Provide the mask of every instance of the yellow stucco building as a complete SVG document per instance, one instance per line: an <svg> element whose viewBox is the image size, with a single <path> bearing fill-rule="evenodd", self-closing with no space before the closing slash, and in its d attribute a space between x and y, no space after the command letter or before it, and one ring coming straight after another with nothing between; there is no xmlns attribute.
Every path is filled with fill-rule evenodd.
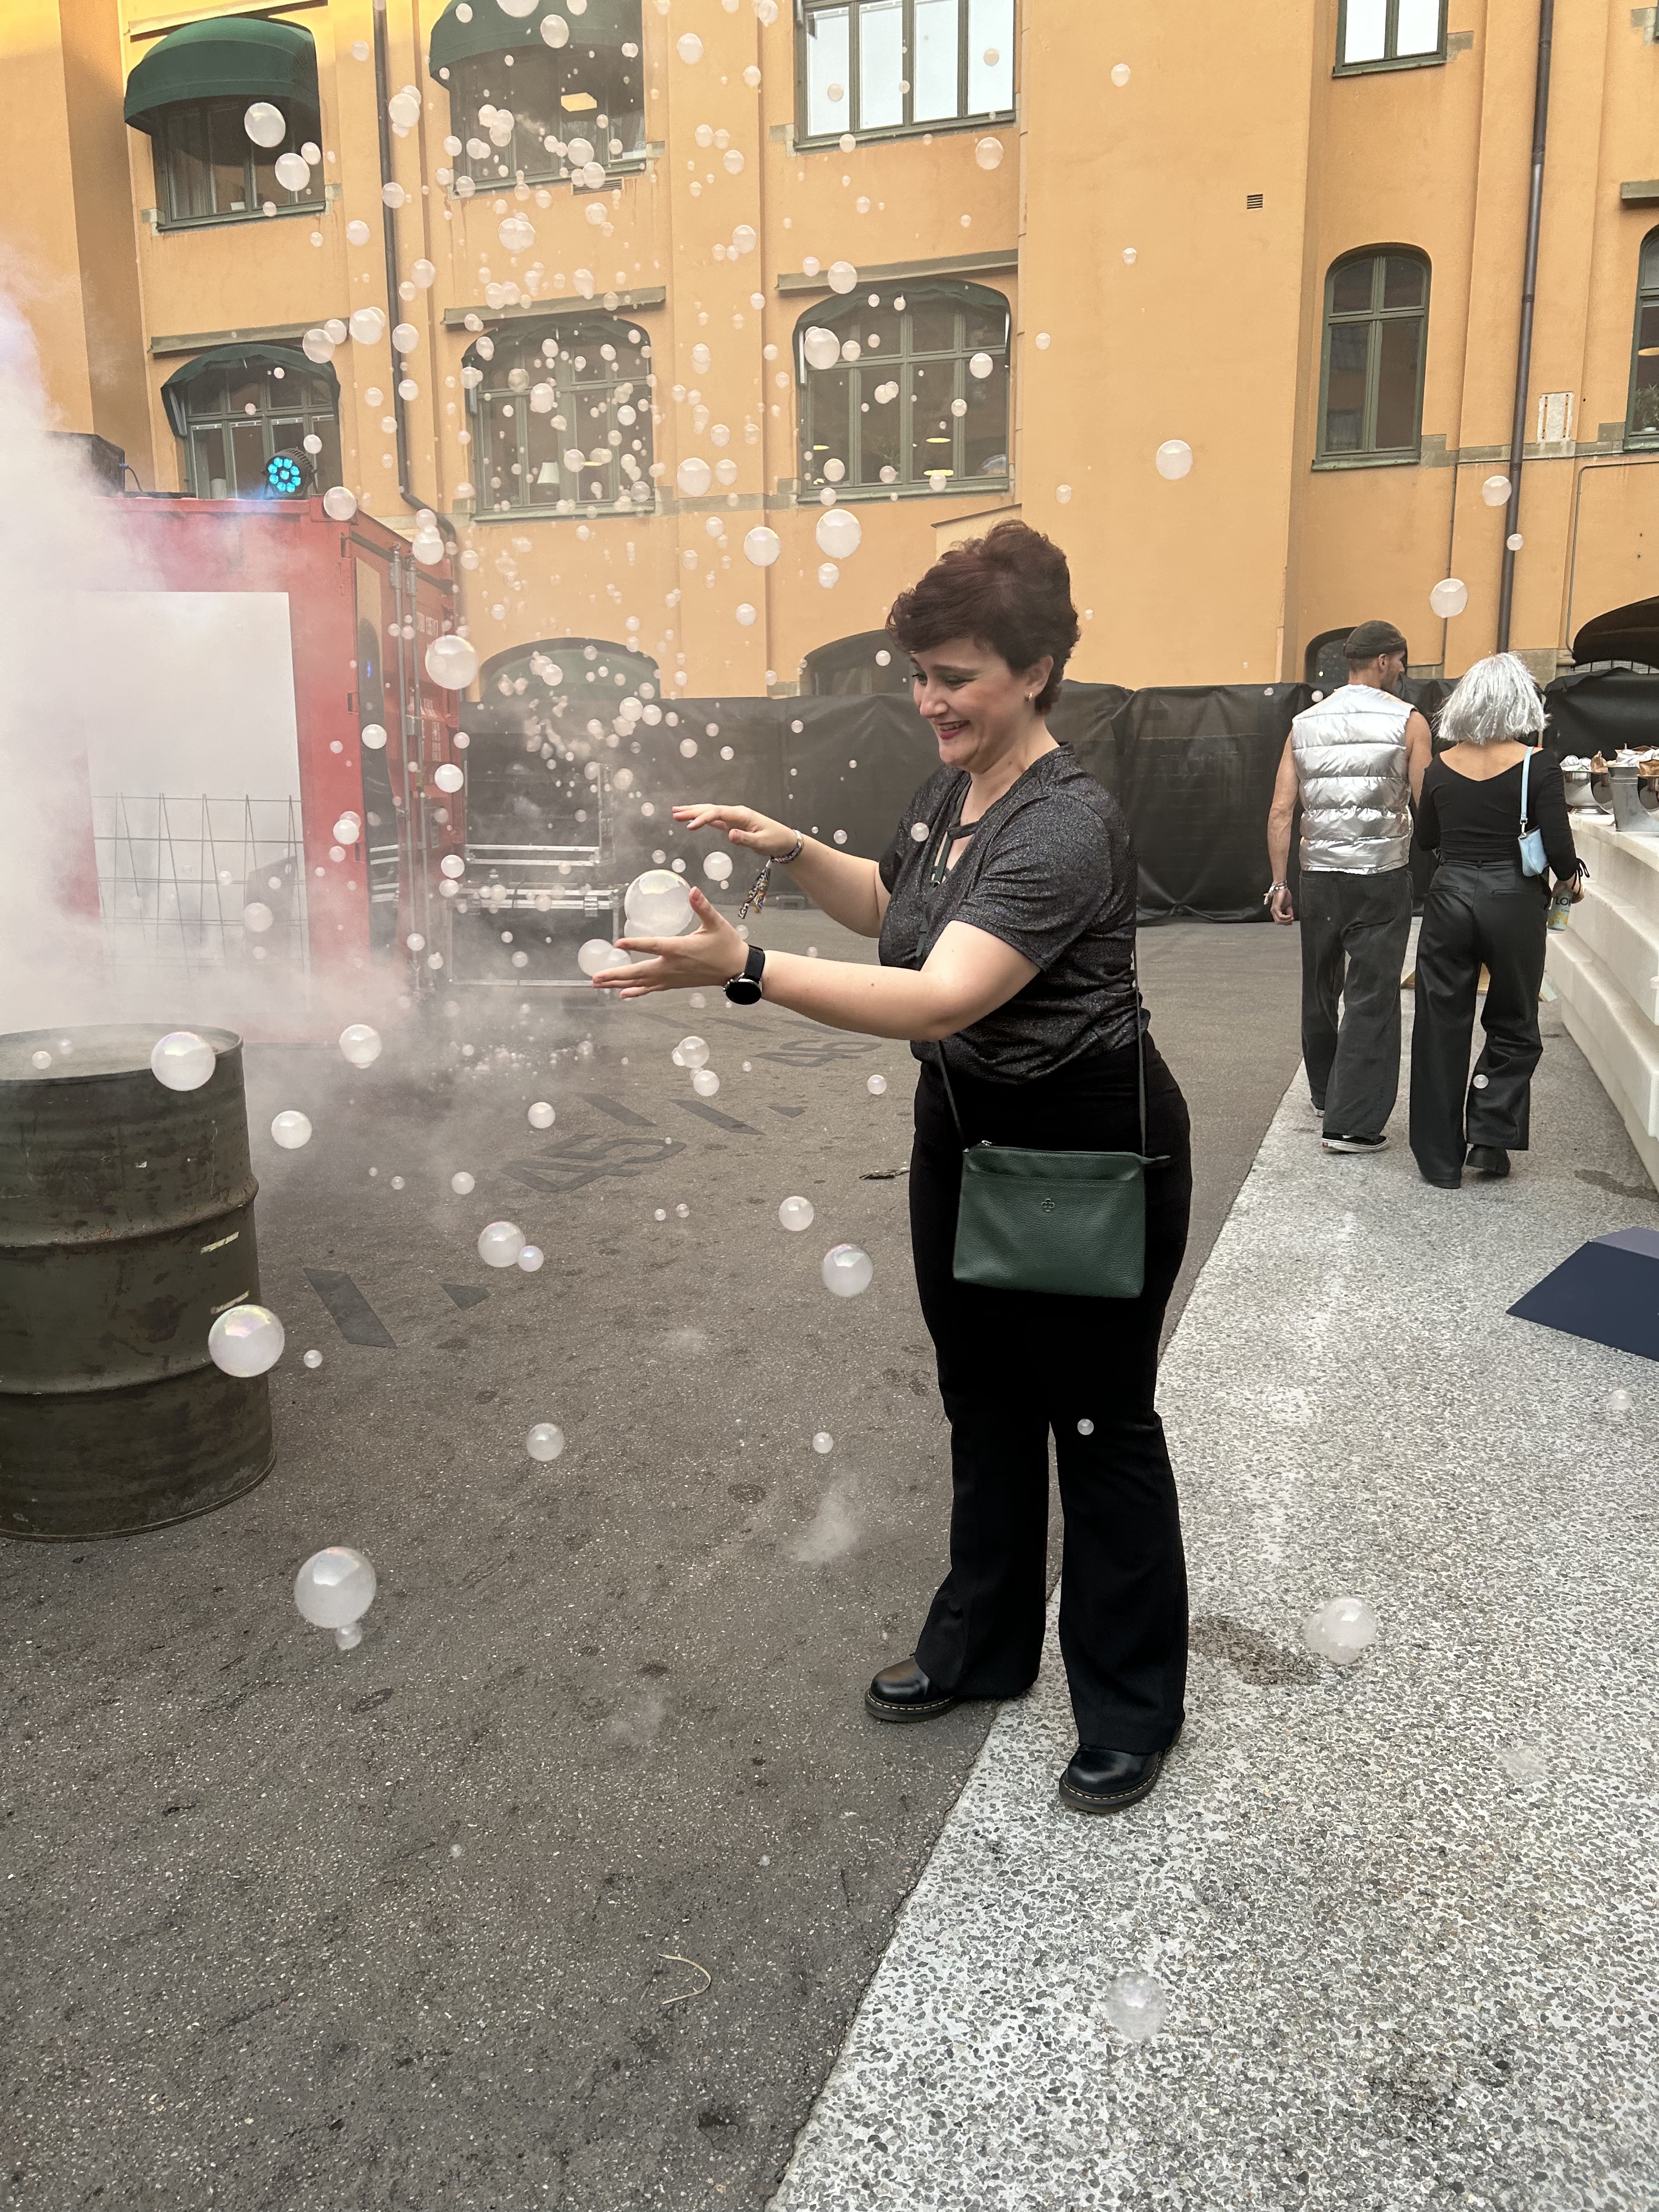
<svg viewBox="0 0 1659 2212"><path fill-rule="evenodd" d="M219 496L340 483L399 532L428 507L459 540L462 616L495 683L568 636L632 647L684 696L893 684L872 637L894 593L951 539L1018 513L1067 547L1086 620L1073 675L1134 685L1301 678L1334 632L1382 614L1408 631L1415 667L1454 674L1495 644L1509 512L1481 492L1509 464L1531 185L1540 0L1277 0L1248 13L1079 0L396 0L173 7L128 0L14 0L0 16L0 101L20 162L3 225L9 284L33 324L59 426L108 440L144 489ZM1557 0L1510 641L1547 675L1591 618L1659 594L1659 45L1653 8ZM1468 585L1465 611L1442 620L1428 595L1447 576Z"/></svg>

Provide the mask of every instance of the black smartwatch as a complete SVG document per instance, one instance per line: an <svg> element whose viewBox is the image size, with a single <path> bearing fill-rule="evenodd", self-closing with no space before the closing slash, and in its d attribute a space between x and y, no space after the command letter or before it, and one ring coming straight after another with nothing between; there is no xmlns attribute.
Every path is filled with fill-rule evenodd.
<svg viewBox="0 0 1659 2212"><path fill-rule="evenodd" d="M735 1006L749 1006L758 1002L763 995L762 978L765 960L765 951L757 945L750 945L743 970L725 983L724 994L728 1002Z"/></svg>

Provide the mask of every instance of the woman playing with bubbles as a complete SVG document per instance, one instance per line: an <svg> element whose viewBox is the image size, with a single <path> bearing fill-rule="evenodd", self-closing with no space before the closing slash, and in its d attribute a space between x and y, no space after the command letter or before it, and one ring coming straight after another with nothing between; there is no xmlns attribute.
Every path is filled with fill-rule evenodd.
<svg viewBox="0 0 1659 2212"><path fill-rule="evenodd" d="M695 888L691 934L619 939L637 963L593 978L623 997L720 984L737 1005L764 1000L834 1028L909 1042L921 1065L908 1193L915 1273L952 1436L951 1561L911 1656L876 1674L865 1707L883 1721L925 1721L964 1699L1018 1697L1037 1676L1044 1632L1050 1431L1065 1518L1059 1633L1079 1742L1059 1783L1063 1802L1091 1814L1114 1811L1148 1794L1182 1725L1187 1638L1186 1586L1176 1489L1154 1398L1160 1323L1184 1253L1191 1189L1188 1115L1180 1090L1146 1033L1135 975L1136 863L1121 809L1050 734L1044 720L1079 634L1065 556L1040 533L1013 521L946 554L890 611L888 630L914 663L915 706L936 734L941 767L917 791L879 862L836 849L744 807L677 806L675 818L791 869L798 887L833 921L880 944L878 967L806 957L750 945ZM1139 1154L1146 1161L1144 1287L1132 1298L984 1286L956 1274L964 1146L985 1144L1052 1152Z"/></svg>

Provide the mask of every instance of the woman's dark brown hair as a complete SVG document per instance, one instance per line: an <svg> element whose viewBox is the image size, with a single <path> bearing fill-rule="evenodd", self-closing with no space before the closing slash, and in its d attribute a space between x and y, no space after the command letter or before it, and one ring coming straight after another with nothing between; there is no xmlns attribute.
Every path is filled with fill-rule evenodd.
<svg viewBox="0 0 1659 2212"><path fill-rule="evenodd" d="M1080 635L1066 556L1048 538L1018 521L1000 523L987 536L953 547L893 604L887 618L886 629L902 648L911 654L965 635L995 651L1016 672L1028 668L1046 655L1053 655L1052 674L1034 702L1045 714L1059 696L1063 669Z"/></svg>

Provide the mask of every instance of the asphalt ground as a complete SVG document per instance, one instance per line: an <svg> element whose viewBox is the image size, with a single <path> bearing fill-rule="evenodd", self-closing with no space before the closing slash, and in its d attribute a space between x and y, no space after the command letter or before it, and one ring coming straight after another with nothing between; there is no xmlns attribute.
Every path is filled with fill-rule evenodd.
<svg viewBox="0 0 1659 2212"><path fill-rule="evenodd" d="M262 1487L210 1516L137 1540L0 1549L5 1640L3 2202L29 2208L568 2207L576 2212L763 2206L993 1717L971 1705L914 1731L870 1723L860 1698L872 1670L907 1653L945 1562L950 1484L945 1433L908 1264L904 1182L913 1065L905 1047L828 1032L776 1011L491 994L440 1004L362 1073L321 1049L253 1047L247 1054L264 1291L289 1331L272 1386L280 1452ZM1198 1188L1186 1286L1218 1230L1297 1063L1295 932L1185 925L1146 933L1141 963L1155 1034L1193 1106ZM380 1577L362 1646L342 1655L290 1602L300 1561L331 1542L360 1547ZM493 1217L512 1218L549 1255L538 1274L487 1269L474 1239ZM821 1285L822 1255L848 1240L873 1257L871 1289L841 1301ZM818 916L775 914L768 942L868 954ZM707 1036L721 1090L697 1100L669 1049L689 1030ZM313 1116L312 1144L283 1154L265 1133L284 1106ZM544 1419L566 1431L562 1457L532 1462L525 1434ZM795 1193L817 1208L805 1234L784 1232L775 1209ZM558 1120L536 1133L525 1109L544 1097Z"/></svg>

